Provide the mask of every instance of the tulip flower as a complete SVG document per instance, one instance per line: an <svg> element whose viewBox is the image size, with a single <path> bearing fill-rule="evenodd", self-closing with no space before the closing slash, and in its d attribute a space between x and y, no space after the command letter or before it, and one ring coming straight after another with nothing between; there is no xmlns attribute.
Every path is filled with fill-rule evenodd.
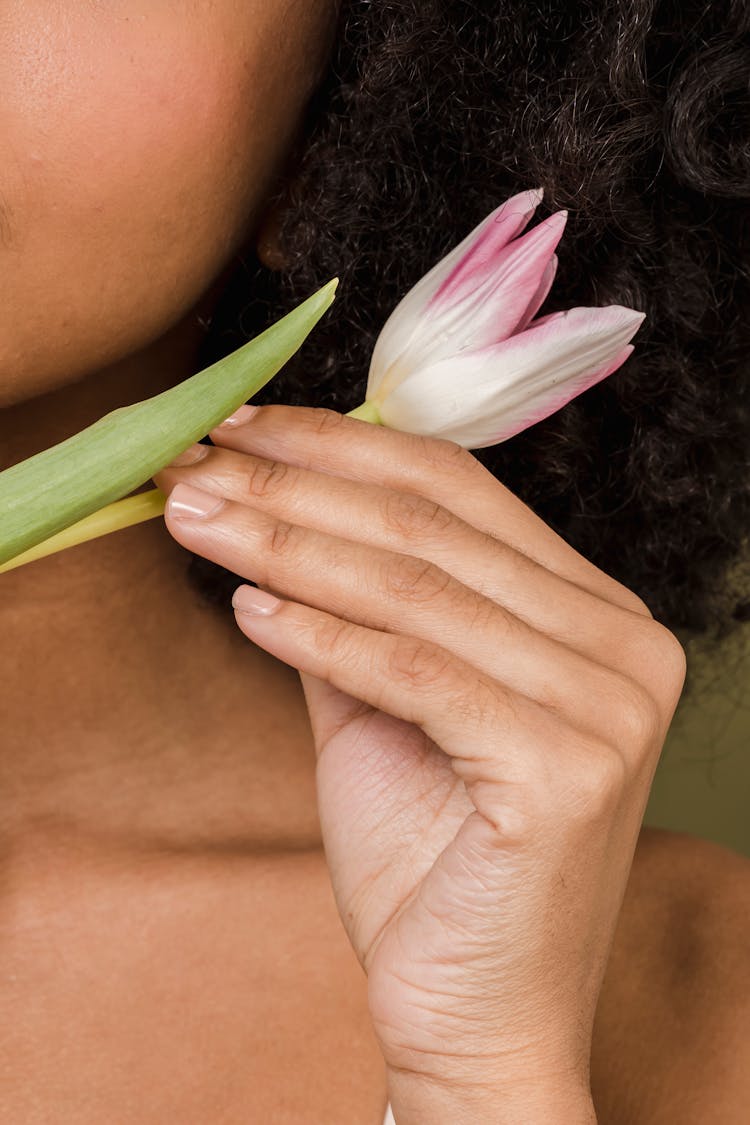
<svg viewBox="0 0 750 1125"><path fill-rule="evenodd" d="M403 431L449 439L471 450L500 443L562 408L566 403L618 369L634 348L629 343L645 316L626 307L578 308L536 317L553 284L557 263L556 251L568 214L561 210L522 235L542 198L542 190L520 192L498 207L404 296L380 332L371 359L364 402L348 415ZM277 325L207 370L149 401L111 413L80 434L0 474L0 572L61 549L163 513L166 497L157 489L98 507L138 486L265 384L282 366L333 299L334 282ZM200 379L212 372L212 393L201 408ZM261 368L247 375L247 363L258 356ZM185 421L178 420L174 411L191 404ZM227 393L219 393L223 377L231 382ZM132 411L145 410L136 424Z"/></svg>
<svg viewBox="0 0 750 1125"><path fill-rule="evenodd" d="M407 293L388 319L377 340L369 371L365 403L353 413L393 428L427 436L447 438L472 450L497 444L540 421L619 368L634 348L629 344L645 314L617 305L600 308L575 308L534 319L551 288L557 265L555 250L565 227L567 212L559 211L520 236L541 200L542 190L521 192L498 207Z"/></svg>

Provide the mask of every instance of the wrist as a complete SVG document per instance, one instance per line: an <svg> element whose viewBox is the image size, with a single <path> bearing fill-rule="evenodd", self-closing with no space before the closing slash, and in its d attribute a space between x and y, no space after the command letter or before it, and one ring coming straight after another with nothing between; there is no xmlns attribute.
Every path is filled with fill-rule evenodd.
<svg viewBox="0 0 750 1125"><path fill-rule="evenodd" d="M492 1125L596 1125L597 1120L590 1089L585 1083L565 1085L547 1083L540 1075L512 1084L501 1084L461 1085L388 1070L388 1091L396 1125Z"/></svg>

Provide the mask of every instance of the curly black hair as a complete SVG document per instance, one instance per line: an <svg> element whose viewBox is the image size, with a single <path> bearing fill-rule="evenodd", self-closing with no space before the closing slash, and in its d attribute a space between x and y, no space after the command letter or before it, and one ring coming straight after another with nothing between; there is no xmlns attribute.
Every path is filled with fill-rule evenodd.
<svg viewBox="0 0 750 1125"><path fill-rule="evenodd" d="M633 355L622 369L529 430L474 455L577 550L642 597L656 618L670 628L725 637L750 616L746 563L750 514L750 376L747 311L750 270L745 254L750 190L750 14L743 0L616 0L571 4L566 0L344 0L332 55L301 132L281 235L288 266L278 273L265 270L250 251L241 255L200 350L201 368L233 350L336 274L342 279L336 303L299 354L253 401L325 406L344 412L362 401L373 341L391 309L422 274L506 196L541 185L546 193L538 215L565 207L571 213L559 253L558 279L543 312L578 305L624 304L647 312ZM204 599L226 610L240 577L193 555L188 574Z"/></svg>

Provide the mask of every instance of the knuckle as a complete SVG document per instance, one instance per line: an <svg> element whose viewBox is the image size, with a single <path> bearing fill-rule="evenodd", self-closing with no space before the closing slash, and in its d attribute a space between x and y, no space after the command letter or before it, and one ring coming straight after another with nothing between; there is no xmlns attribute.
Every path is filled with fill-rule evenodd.
<svg viewBox="0 0 750 1125"><path fill-rule="evenodd" d="M644 617L650 621L654 620L653 614L642 598L629 588L621 584L621 589L628 604L625 608Z"/></svg>
<svg viewBox="0 0 750 1125"><path fill-rule="evenodd" d="M630 679L626 690L619 715L625 741L629 749L639 751L647 751L660 741L662 722L661 712L655 697L640 683Z"/></svg>
<svg viewBox="0 0 750 1125"><path fill-rule="evenodd" d="M479 463L468 450L458 443L448 439L428 437L421 435L416 435L417 452L429 466L453 475L457 472L474 472Z"/></svg>
<svg viewBox="0 0 750 1125"><path fill-rule="evenodd" d="M413 556L398 556L395 562L390 561L386 564L383 585L386 593L392 597L417 603L421 605L429 604L441 597L452 581L451 576L429 561Z"/></svg>
<svg viewBox="0 0 750 1125"><path fill-rule="evenodd" d="M276 557L286 557L295 550L301 530L298 526L282 520L275 520L269 535L269 553Z"/></svg>
<svg viewBox="0 0 750 1125"><path fill-rule="evenodd" d="M311 638L314 650L325 654L327 664L331 667L349 661L349 642L352 630L350 623L344 620L330 616L314 619L311 626L312 634Z"/></svg>
<svg viewBox="0 0 750 1125"><path fill-rule="evenodd" d="M684 685L687 672L687 659L685 649L675 634L660 622L654 621L651 629L655 631L655 636L666 685L671 687L677 699L681 693Z"/></svg>
<svg viewBox="0 0 750 1125"><path fill-rule="evenodd" d="M504 607L495 602L491 598L483 596L473 589L466 587L465 591L467 599L467 607L470 620L468 624L469 633L480 636L491 630L496 633L501 630L504 644L515 644L525 640L528 633L528 626Z"/></svg>
<svg viewBox="0 0 750 1125"><path fill-rule="evenodd" d="M446 674L451 662L451 657L446 651L428 642L414 639L410 640L402 640L395 645L389 659L389 672L395 678L405 682L412 687L421 688L433 687L444 682Z"/></svg>
<svg viewBox="0 0 750 1125"><path fill-rule="evenodd" d="M288 474L289 466L282 462L258 459L255 463L251 464L247 471L246 488L248 495L254 498L271 496L277 493Z"/></svg>
<svg viewBox="0 0 750 1125"><path fill-rule="evenodd" d="M687 671L687 660L685 652L677 637L665 626L654 619L641 621L629 635L626 643L628 663L640 680L647 683L656 703L663 708L665 716L671 717L683 688Z"/></svg>
<svg viewBox="0 0 750 1125"><path fill-rule="evenodd" d="M438 503L416 494L392 491L385 498L383 516L387 527L403 536L415 538L426 534L430 536L443 532L454 522L454 515Z"/></svg>
<svg viewBox="0 0 750 1125"><path fill-rule="evenodd" d="M587 820L611 815L620 803L627 789L630 780L627 765L623 756L615 749L605 744L601 744L593 752L587 755L574 780L576 803L580 815Z"/></svg>
<svg viewBox="0 0 750 1125"><path fill-rule="evenodd" d="M496 724L501 716L503 723L510 726L520 724L522 719L512 693L495 682L476 675L472 680L469 690L465 689L454 693L451 701L453 710L459 719L474 728L489 729Z"/></svg>
<svg viewBox="0 0 750 1125"><path fill-rule="evenodd" d="M312 427L314 432L318 434L328 434L339 430L345 419L343 415L331 409L322 408L316 408L313 412Z"/></svg>
<svg viewBox="0 0 750 1125"><path fill-rule="evenodd" d="M631 588L620 582L607 573L605 576L613 594L617 594L617 605L629 612L639 615L649 621L654 620L653 614L643 599Z"/></svg>

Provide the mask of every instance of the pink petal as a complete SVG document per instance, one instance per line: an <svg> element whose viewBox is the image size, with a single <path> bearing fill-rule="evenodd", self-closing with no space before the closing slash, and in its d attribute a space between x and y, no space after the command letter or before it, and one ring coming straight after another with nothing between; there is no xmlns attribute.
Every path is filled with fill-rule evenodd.
<svg viewBox="0 0 750 1125"><path fill-rule="evenodd" d="M555 312L546 314L541 317L536 318L533 322L526 327L529 329L534 329L543 325L555 322L556 321L565 318L570 310L562 310Z"/></svg>
<svg viewBox="0 0 750 1125"><path fill-rule="evenodd" d="M549 294L556 274L558 263L557 255L553 254L546 266L538 287L531 299L523 315L514 329L514 335L523 331L528 325Z"/></svg>
<svg viewBox="0 0 750 1125"><path fill-rule="evenodd" d="M540 286L552 283L550 275L544 280L550 258L562 235L567 216L567 212L558 212L506 246L496 255L486 276L465 299L430 307L425 313L424 330L413 342L413 347L403 355L410 367L420 366L470 350L479 350L497 343L513 335L519 321L540 293Z"/></svg>
<svg viewBox="0 0 750 1125"><path fill-rule="evenodd" d="M513 336L501 344L494 345L494 350L502 349L519 356L526 351L538 356L545 350L554 355L561 347L567 351L583 345L605 345L625 331L630 339L645 318L645 314L624 306L609 305L598 307L576 307L544 315L532 321L524 331Z"/></svg>
<svg viewBox="0 0 750 1125"><path fill-rule="evenodd" d="M460 308L460 314L471 327L466 334L466 344L474 348L482 348L499 342L519 331L518 325L542 290L542 300L546 296L554 275L546 275L550 260L562 236L567 220L567 212L563 211L554 214L521 237L514 240L499 253L485 284L480 286Z"/></svg>
<svg viewBox="0 0 750 1125"><path fill-rule="evenodd" d="M456 246L427 272L404 296L389 316L379 334L372 354L368 378L367 397L373 397L381 391L384 379L392 386L400 377L395 374L396 364L404 371L408 370L412 360L412 353L418 353L423 343L432 341L436 334L432 318L425 315L437 292L462 261L485 229L502 219L504 237L509 240L524 228L544 196L542 188L523 191L510 198L488 215Z"/></svg>
<svg viewBox="0 0 750 1125"><path fill-rule="evenodd" d="M433 305L463 300L492 272L497 255L528 223L541 199L541 190L521 192L509 199L487 217L462 244L465 251L444 279L429 303Z"/></svg>

